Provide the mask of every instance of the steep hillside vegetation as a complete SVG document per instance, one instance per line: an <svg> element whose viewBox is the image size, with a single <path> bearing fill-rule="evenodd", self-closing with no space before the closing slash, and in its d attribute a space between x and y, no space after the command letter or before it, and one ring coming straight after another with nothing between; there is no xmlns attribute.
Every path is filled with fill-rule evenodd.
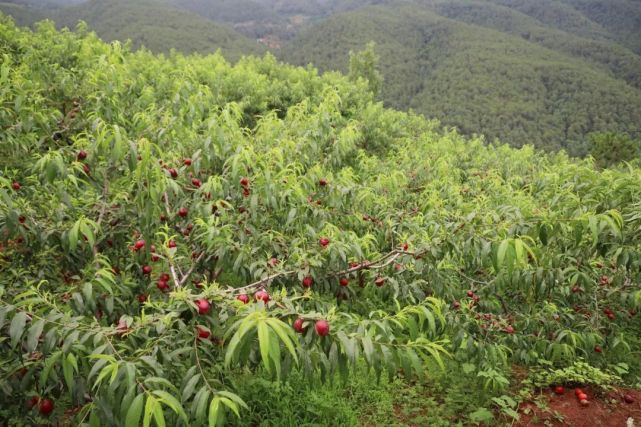
<svg viewBox="0 0 641 427"><path fill-rule="evenodd" d="M584 155L590 151L588 135L594 132L624 132L635 138L640 137L641 93L641 2L633 0L324 0L144 0L133 2L119 0L93 1L73 7L60 9L26 8L25 4L46 5L61 4L68 0L11 0L21 6L0 4L0 9L16 16L21 25L46 16L72 28L82 18L106 40L132 38L134 48L143 44L155 52L167 52L171 47L186 52L211 52L221 46L224 56L234 60L247 53L260 53L269 48L280 59L301 65L312 63L320 70L346 70L349 50L361 50L370 39L376 41L381 59L381 70L386 80L381 99L389 106L401 109L413 109L468 134L484 133L489 141L498 138L515 146L531 143L547 149L564 148L574 155Z"/></svg>
<svg viewBox="0 0 641 427"><path fill-rule="evenodd" d="M481 132L491 139L498 138L517 146L528 143L552 149L565 148L574 154L585 154L585 136L592 131L605 130L635 133L641 118L641 92L639 88L639 57L625 48L556 31L550 31L530 18L513 10L479 2L431 2L430 7L410 5L394 7L373 7L336 15L305 31L285 48L282 55L284 59L298 64L315 63L321 70L332 69L346 70L348 51L361 49L368 40L376 40L386 81L382 95L387 104L396 108L411 108L468 133ZM522 26L528 34L523 35L516 29Z"/></svg>
<svg viewBox="0 0 641 427"><path fill-rule="evenodd" d="M14 19L17 25L22 26L29 26L36 22L46 18L48 15L47 11L15 3L0 2L0 12L10 16Z"/></svg>
<svg viewBox="0 0 641 427"><path fill-rule="evenodd" d="M168 52L172 49L187 53L192 52L208 53L220 49L227 59L236 60L246 54L260 53L262 49L256 42L223 25L217 24L199 16L176 8L161 0L93 0L74 6L51 10L39 9L31 9L35 14L29 18L25 16L21 19L22 23L37 20L45 16L55 21L59 27L75 28L79 21L83 21L105 41L119 40L131 40L134 48L143 46L155 52Z"/></svg>
<svg viewBox="0 0 641 427"><path fill-rule="evenodd" d="M641 54L641 2L637 0L610 0L606 1L598 0L561 0L562 2L570 5L594 22L598 23L618 40L625 45L639 54Z"/></svg>

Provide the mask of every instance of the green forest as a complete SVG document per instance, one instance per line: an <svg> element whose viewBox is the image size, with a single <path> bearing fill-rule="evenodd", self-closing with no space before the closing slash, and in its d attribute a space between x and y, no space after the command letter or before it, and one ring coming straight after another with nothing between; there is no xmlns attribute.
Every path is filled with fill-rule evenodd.
<svg viewBox="0 0 641 427"><path fill-rule="evenodd" d="M144 46L154 52L210 53L220 48L226 59L236 61L243 55L263 55L267 50L280 60L303 67L311 64L321 72L337 70L347 74L350 51L362 51L373 40L384 82L379 98L387 107L419 113L467 135L484 135L488 142L498 140L516 147L527 145L554 151L562 149L572 156L584 157L592 151L592 133L614 133L641 139L641 3L634 0L547 0L534 2L523 0L355 0L348 1L254 0L143 0L134 2L115 0L65 1L13 0L9 3L0 3L0 10L15 17L18 25L30 25L45 18L53 19L59 27L74 28L82 20L105 41L131 39L133 48Z"/></svg>

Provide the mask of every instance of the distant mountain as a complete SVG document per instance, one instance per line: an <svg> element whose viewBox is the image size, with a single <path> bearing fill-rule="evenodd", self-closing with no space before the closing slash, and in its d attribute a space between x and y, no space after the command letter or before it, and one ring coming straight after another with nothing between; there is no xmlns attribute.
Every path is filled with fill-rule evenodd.
<svg viewBox="0 0 641 427"><path fill-rule="evenodd" d="M93 0L73 6L47 11L41 8L29 8L31 16L27 16L26 8L19 5L20 11L15 11L0 6L0 10L18 17L21 25L28 25L34 21L47 17L54 20L58 27L67 27L74 29L79 21L85 21L93 31L106 41L131 39L133 48L145 47L155 52L169 52L170 48L185 52L198 52L202 53L213 52L220 48L225 57L233 61L245 54L259 54L265 50L255 41L224 25L216 23L195 14L177 8L162 0Z"/></svg>
<svg viewBox="0 0 641 427"><path fill-rule="evenodd" d="M28 26L47 17L47 11L34 8L21 4L16 3L0 2L0 12L9 15L13 18L17 25L22 26Z"/></svg>
<svg viewBox="0 0 641 427"><path fill-rule="evenodd" d="M517 10L486 1L448 1L401 2L391 6L369 7L346 13L337 14L302 32L282 50L281 59L297 64L313 63L322 70L346 70L349 50L360 50L370 40L377 41L385 82L381 98L391 107L403 109L411 108L428 116L439 118L445 125L457 127L465 133L483 133L490 139L498 138L514 145L532 144L549 149L565 148L573 154L584 155L586 136L589 132L606 130L637 133L641 122L641 58L632 51L612 41L595 23L595 37L585 38L558 30Z"/></svg>

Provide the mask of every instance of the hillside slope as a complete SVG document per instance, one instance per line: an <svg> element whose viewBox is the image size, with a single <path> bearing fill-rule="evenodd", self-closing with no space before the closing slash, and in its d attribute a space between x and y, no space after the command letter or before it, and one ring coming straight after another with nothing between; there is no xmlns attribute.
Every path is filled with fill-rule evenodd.
<svg viewBox="0 0 641 427"><path fill-rule="evenodd" d="M612 50L602 42L584 39L563 32L561 41L554 41L555 32L547 34L544 27L522 14L489 4L476 3L480 12L487 12L487 5L502 13L507 22L499 20L490 27L487 16L474 16L474 9L464 8L464 16L452 9L454 2L430 2L430 6L402 4L393 7L371 7L336 15L303 32L282 51L282 58L297 64L313 63L322 70L335 69L345 71L349 50L360 50L370 39L376 41L381 59L381 69L386 79L381 96L387 105L397 108L412 108L467 133L484 133L489 139L498 138L517 146L529 143L550 149L566 148L573 154L585 154L585 136L592 131L607 130L635 133L641 118L641 91L639 87L639 57L627 49L614 46ZM519 27L513 21L526 24L534 41L512 33ZM439 11L460 20L467 19L469 24L438 15ZM482 22L484 26L471 23Z"/></svg>
<svg viewBox="0 0 641 427"><path fill-rule="evenodd" d="M74 6L45 11L45 9L28 9L32 16L27 15L27 10L21 6L23 15L18 24L25 25L45 17L54 20L59 28L66 27L74 29L79 21L85 21L103 40L110 41L117 40L124 41L130 39L134 48L144 46L154 52L168 52L172 49L187 53L194 52L204 53L213 52L220 48L225 57L231 60L238 60L241 55L261 53L262 49L257 43L232 29L183 10L178 9L163 0L137 0L133 2L125 0L93 0Z"/></svg>
<svg viewBox="0 0 641 427"><path fill-rule="evenodd" d="M46 18L47 16L47 12L38 8L28 7L28 6L15 3L4 2L0 2L0 12L12 17L17 25L22 26L29 26L36 22Z"/></svg>

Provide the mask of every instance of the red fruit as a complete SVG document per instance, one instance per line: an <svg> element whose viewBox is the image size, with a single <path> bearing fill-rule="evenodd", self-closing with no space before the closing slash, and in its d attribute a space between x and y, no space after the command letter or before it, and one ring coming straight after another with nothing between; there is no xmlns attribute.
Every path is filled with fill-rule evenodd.
<svg viewBox="0 0 641 427"><path fill-rule="evenodd" d="M611 320L613 320L617 317L614 315L615 314L611 312L607 314L608 319Z"/></svg>
<svg viewBox="0 0 641 427"><path fill-rule="evenodd" d="M409 247L407 243L404 243L402 246L403 251L407 251Z"/></svg>
<svg viewBox="0 0 641 427"><path fill-rule="evenodd" d="M87 152L83 150L80 150L77 154L77 159L81 161L86 159L87 157Z"/></svg>
<svg viewBox="0 0 641 427"><path fill-rule="evenodd" d="M581 394L584 394L583 390L580 388L575 388L575 394L577 397Z"/></svg>
<svg viewBox="0 0 641 427"><path fill-rule="evenodd" d="M328 246L330 242L330 240L326 238L321 238L319 241L320 246L323 247L323 248Z"/></svg>
<svg viewBox="0 0 641 427"><path fill-rule="evenodd" d="M202 339L206 339L210 337L210 331L199 326L197 328L198 338Z"/></svg>
<svg viewBox="0 0 641 427"><path fill-rule="evenodd" d="M630 404L634 403L634 399L632 395L627 394L623 396L623 399L625 403Z"/></svg>
<svg viewBox="0 0 641 427"><path fill-rule="evenodd" d="M325 320L318 320L315 325L315 329L317 334L322 337L326 336L329 334L330 328L329 323Z"/></svg>
<svg viewBox="0 0 641 427"><path fill-rule="evenodd" d="M575 293L579 293L581 290L581 288L577 286L575 286L572 288L572 292Z"/></svg>
<svg viewBox="0 0 641 427"><path fill-rule="evenodd" d="M454 301L452 304L452 307L456 310L458 310L460 307L460 303L458 301Z"/></svg>
<svg viewBox="0 0 641 427"><path fill-rule="evenodd" d="M589 401L586 399L582 399L581 398L580 403L583 406L587 406L589 405Z"/></svg>
<svg viewBox="0 0 641 427"><path fill-rule="evenodd" d="M306 276L302 281L302 286L305 288L310 288L314 283L314 279L310 276Z"/></svg>
<svg viewBox="0 0 641 427"><path fill-rule="evenodd" d="M134 249L137 251L145 247L145 241L143 240L137 240L134 245Z"/></svg>
<svg viewBox="0 0 641 427"><path fill-rule="evenodd" d="M89 165L85 164L83 166L83 170L85 174L89 175L91 171Z"/></svg>
<svg viewBox="0 0 641 427"><path fill-rule="evenodd" d="M28 407L31 408L35 407L39 403L40 399L40 397L38 396L32 396L27 403Z"/></svg>
<svg viewBox="0 0 641 427"><path fill-rule="evenodd" d="M328 183L326 179L323 178L319 180L319 185L325 187L323 186L327 186Z"/></svg>
<svg viewBox="0 0 641 427"><path fill-rule="evenodd" d="M23 224L26 222L26 217L25 217L21 215L20 217L19 215L19 219L18 217L20 223Z"/></svg>
<svg viewBox="0 0 641 427"><path fill-rule="evenodd" d="M597 345L594 347L594 351L597 353L602 353L602 351L603 351L601 346Z"/></svg>
<svg viewBox="0 0 641 427"><path fill-rule="evenodd" d="M193 178L191 182L192 182L192 186L193 185L197 188L201 188L199 187L203 184L202 183L199 179Z"/></svg>
<svg viewBox="0 0 641 427"><path fill-rule="evenodd" d="M512 325L508 325L505 329L505 332L508 334L513 334L515 331Z"/></svg>
<svg viewBox="0 0 641 427"><path fill-rule="evenodd" d="M304 331L304 329L303 325L304 321L302 318L298 318L294 321L293 326L293 328L296 332L301 333L305 332Z"/></svg>
<svg viewBox="0 0 641 427"><path fill-rule="evenodd" d="M176 178L178 177L178 173L176 169L175 168L171 168L167 171L169 171L171 177L175 179Z"/></svg>
<svg viewBox="0 0 641 427"><path fill-rule="evenodd" d="M269 264L272 266L270 267L275 267L281 262L276 258L271 258L269 262Z"/></svg>
<svg viewBox="0 0 641 427"><path fill-rule="evenodd" d="M239 294L236 299L242 302L244 303L242 304L247 304L249 301L249 296L246 294Z"/></svg>
<svg viewBox="0 0 641 427"><path fill-rule="evenodd" d="M54 407L54 402L50 399L43 399L40 403L39 410L40 414L44 415L48 415L53 411Z"/></svg>
<svg viewBox="0 0 641 427"><path fill-rule="evenodd" d="M584 393L580 393L582 394L578 394L577 397L580 401L587 400L588 398L588 396Z"/></svg>
<svg viewBox="0 0 641 427"><path fill-rule="evenodd" d="M240 185L245 188L249 186L250 182L248 178L244 177L240 180Z"/></svg>
<svg viewBox="0 0 641 427"><path fill-rule="evenodd" d="M467 291L467 296L471 298L474 297L474 292L470 290Z"/></svg>
<svg viewBox="0 0 641 427"><path fill-rule="evenodd" d="M210 303L205 299L199 299L195 301L198 309L199 314L204 315L208 313L210 309Z"/></svg>
<svg viewBox="0 0 641 427"><path fill-rule="evenodd" d="M181 207L178 212L178 214L179 216L184 218L185 217L188 215L188 209L184 207Z"/></svg>
<svg viewBox="0 0 641 427"><path fill-rule="evenodd" d="M240 214L247 212L247 209L244 207L240 207L239 209L239 213L242 213Z"/></svg>
<svg viewBox="0 0 641 427"><path fill-rule="evenodd" d="M156 262L160 260L160 257L156 254L152 254L151 256L151 260L152 262Z"/></svg>
<svg viewBox="0 0 641 427"><path fill-rule="evenodd" d="M169 274L165 273L162 273L159 278L159 280L165 281L169 281L170 279L170 278Z"/></svg>
<svg viewBox="0 0 641 427"><path fill-rule="evenodd" d="M21 184L19 182L15 181L12 184L12 189L16 191L20 190L21 188Z"/></svg>
<svg viewBox="0 0 641 427"><path fill-rule="evenodd" d="M192 164L192 160L189 158L187 158L183 160L183 164L186 166L191 166Z"/></svg>
<svg viewBox="0 0 641 427"><path fill-rule="evenodd" d="M167 245L169 249L173 248L176 248L177 246L176 242L172 240L170 241L169 241Z"/></svg>
<svg viewBox="0 0 641 427"><path fill-rule="evenodd" d="M169 286L167 281L163 280L159 280L157 283L157 288L162 291L165 291L169 289Z"/></svg>
<svg viewBox="0 0 641 427"><path fill-rule="evenodd" d="M248 189L244 189L243 191L243 195L244 197L248 197L252 194L251 193Z"/></svg>
<svg viewBox="0 0 641 427"><path fill-rule="evenodd" d="M554 390L555 394L559 395L563 395L565 392L565 391L564 387L560 386L556 386Z"/></svg>
<svg viewBox="0 0 641 427"><path fill-rule="evenodd" d="M151 274L152 270L151 266L147 265L146 265L142 267L142 270L143 274L147 275Z"/></svg>
<svg viewBox="0 0 641 427"><path fill-rule="evenodd" d="M139 294L137 298L139 302L139 303L143 304L144 303L147 301L147 295L143 294Z"/></svg>
<svg viewBox="0 0 641 427"><path fill-rule="evenodd" d="M380 288L381 287L384 285L385 281L386 280L382 277L377 277L375 281L375 285Z"/></svg>
<svg viewBox="0 0 641 427"><path fill-rule="evenodd" d="M344 286L342 287L348 286L349 282L348 278L344 277L341 277L339 281L340 286Z"/></svg>
<svg viewBox="0 0 641 427"><path fill-rule="evenodd" d="M262 300L265 304L270 301L270 296L268 292L264 290L260 290L256 292L254 296L256 301Z"/></svg>

